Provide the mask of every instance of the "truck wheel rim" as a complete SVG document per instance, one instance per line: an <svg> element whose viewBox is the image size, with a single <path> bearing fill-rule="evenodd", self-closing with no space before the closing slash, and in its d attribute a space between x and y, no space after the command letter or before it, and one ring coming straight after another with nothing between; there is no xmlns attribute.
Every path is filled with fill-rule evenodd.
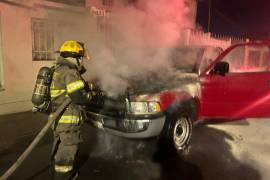
<svg viewBox="0 0 270 180"><path fill-rule="evenodd" d="M177 149L183 149L183 148L185 144L188 139L189 135L189 124L187 118L183 117L182 117L178 119L177 120L177 121L174 128L174 143Z"/></svg>

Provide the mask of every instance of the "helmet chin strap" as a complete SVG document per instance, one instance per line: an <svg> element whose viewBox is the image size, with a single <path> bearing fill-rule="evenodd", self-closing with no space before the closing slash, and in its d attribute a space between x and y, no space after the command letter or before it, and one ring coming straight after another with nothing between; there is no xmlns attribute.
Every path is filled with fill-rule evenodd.
<svg viewBox="0 0 270 180"><path fill-rule="evenodd" d="M76 58L78 69L80 73L80 74L84 74L86 72L86 68L80 63L79 58Z"/></svg>
<svg viewBox="0 0 270 180"><path fill-rule="evenodd" d="M81 65L80 60L79 62L79 58L76 58L77 66L80 67Z"/></svg>

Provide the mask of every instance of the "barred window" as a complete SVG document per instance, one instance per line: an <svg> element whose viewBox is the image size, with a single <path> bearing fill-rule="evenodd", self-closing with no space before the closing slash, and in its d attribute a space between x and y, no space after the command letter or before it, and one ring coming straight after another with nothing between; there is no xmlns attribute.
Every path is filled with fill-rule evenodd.
<svg viewBox="0 0 270 180"><path fill-rule="evenodd" d="M32 18L32 50L33 60L36 61L42 61L42 60L46 61L50 60L54 60L54 40L53 25L46 20L42 19L38 19L34 18L33 20Z"/></svg>
<svg viewBox="0 0 270 180"><path fill-rule="evenodd" d="M103 0L102 3L104 6L113 6L113 0Z"/></svg>

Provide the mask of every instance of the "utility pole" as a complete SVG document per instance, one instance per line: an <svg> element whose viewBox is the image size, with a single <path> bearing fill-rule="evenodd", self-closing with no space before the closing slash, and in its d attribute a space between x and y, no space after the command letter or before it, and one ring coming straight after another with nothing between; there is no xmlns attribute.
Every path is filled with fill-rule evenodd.
<svg viewBox="0 0 270 180"><path fill-rule="evenodd" d="M211 22L212 10L212 0L208 0L208 28L207 29L209 33L210 31Z"/></svg>

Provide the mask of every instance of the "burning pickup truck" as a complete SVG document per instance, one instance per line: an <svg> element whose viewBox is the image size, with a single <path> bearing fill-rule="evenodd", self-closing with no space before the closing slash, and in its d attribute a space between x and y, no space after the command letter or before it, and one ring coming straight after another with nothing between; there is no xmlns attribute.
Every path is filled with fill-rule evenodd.
<svg viewBox="0 0 270 180"><path fill-rule="evenodd" d="M251 117L270 117L270 56L269 43L263 42L254 42L233 45L226 50L222 52L217 48L213 49L205 48L181 48L176 50L172 60L174 66L174 70L158 75L152 74L147 80L131 82L132 86L125 94L116 99L108 98L103 102L87 107L87 113L93 124L109 133L128 138L137 138L164 137L170 139L174 144L177 150L182 151L188 146L192 133L193 123L198 120L207 119L235 119ZM184 60L189 63L183 63Z"/></svg>

